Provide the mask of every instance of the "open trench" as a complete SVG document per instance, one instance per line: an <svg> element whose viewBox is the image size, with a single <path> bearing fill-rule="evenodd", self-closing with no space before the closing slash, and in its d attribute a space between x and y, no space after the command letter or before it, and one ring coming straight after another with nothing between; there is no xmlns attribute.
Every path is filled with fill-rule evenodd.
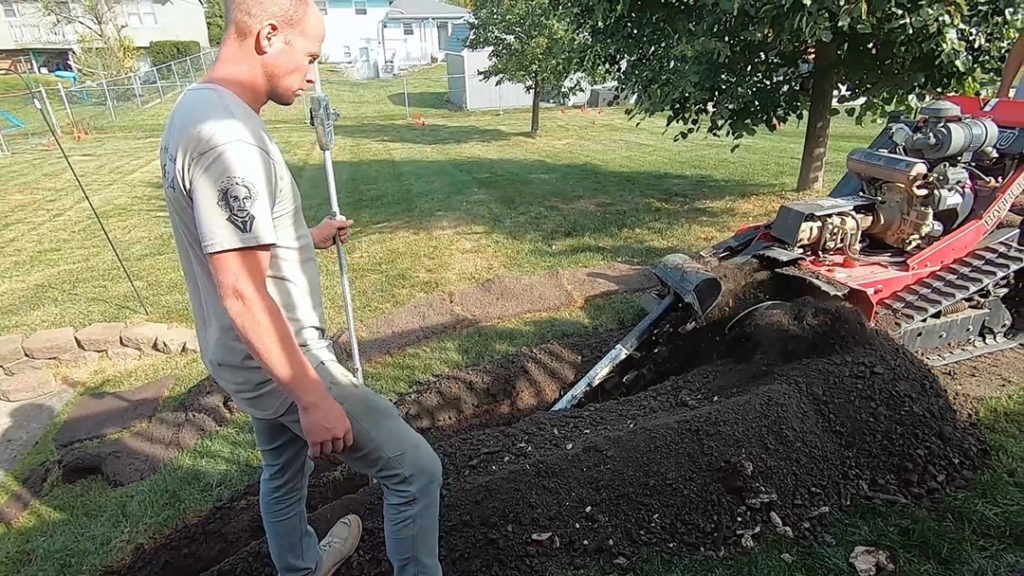
<svg viewBox="0 0 1024 576"><path fill-rule="evenodd" d="M642 551L687 549L701 554L752 545L766 536L812 541L827 532L830 514L862 497L917 503L967 485L988 456L974 427L958 418L934 372L847 307L802 298L789 306L763 310L728 334L723 328L732 315L757 301L794 296L754 272L725 279L726 292L704 330L681 334L668 329L611 380L619 386L599 390L580 407L560 415L545 411L616 342L624 330L594 338L545 345L500 362L456 372L426 383L397 402L410 423L425 434L442 459L445 481L442 491L441 558L446 575L545 574L552 570L590 565L601 559L624 566ZM254 488L136 552L108 574L275 574L265 547ZM321 536L343 515L357 512L365 522L361 546L338 574L391 574L384 543L380 486L322 463L309 492L310 523Z"/></svg>

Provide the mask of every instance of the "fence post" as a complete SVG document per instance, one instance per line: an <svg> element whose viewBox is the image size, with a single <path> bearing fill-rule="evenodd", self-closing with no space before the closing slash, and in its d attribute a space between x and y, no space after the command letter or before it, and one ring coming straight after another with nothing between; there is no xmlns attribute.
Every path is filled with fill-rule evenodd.
<svg viewBox="0 0 1024 576"><path fill-rule="evenodd" d="M162 102L164 98L164 93L162 87L162 81L157 67L153 69L159 94L160 101Z"/></svg>
<svg viewBox="0 0 1024 576"><path fill-rule="evenodd" d="M61 137L62 133L59 124L48 99L44 87L40 85L38 89L49 119L52 124L57 135Z"/></svg>
<svg viewBox="0 0 1024 576"><path fill-rule="evenodd" d="M176 89L181 89L181 86L179 77L178 72L176 68L176 62L172 62L172 69L174 76L176 87Z"/></svg>
<svg viewBox="0 0 1024 576"><path fill-rule="evenodd" d="M405 106L406 110L407 120L412 118L411 117L409 106L408 89L407 82L407 78L403 77L403 87Z"/></svg>
<svg viewBox="0 0 1024 576"><path fill-rule="evenodd" d="M73 130L78 129L77 124L73 114L72 109L69 102L67 98L66 92L61 82L57 83L59 93L67 114L72 124Z"/></svg>
<svg viewBox="0 0 1024 576"><path fill-rule="evenodd" d="M107 81L104 77L103 82L103 88L108 109L110 113L112 120L116 121L116 117L110 95Z"/></svg>
<svg viewBox="0 0 1024 576"><path fill-rule="evenodd" d="M187 57L187 62L189 66L189 69L192 82L193 84L197 81L196 80L194 68L191 62L191 56Z"/></svg>
<svg viewBox="0 0 1024 576"><path fill-rule="evenodd" d="M141 92L140 86L137 74L133 74L132 77L133 82L133 86L136 96L137 102L140 108L142 107Z"/></svg>

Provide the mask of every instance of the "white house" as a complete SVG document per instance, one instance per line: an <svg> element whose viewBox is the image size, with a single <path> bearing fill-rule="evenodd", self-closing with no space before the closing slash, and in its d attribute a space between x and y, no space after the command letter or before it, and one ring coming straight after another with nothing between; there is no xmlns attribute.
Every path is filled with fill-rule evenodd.
<svg viewBox="0 0 1024 576"><path fill-rule="evenodd" d="M36 66L54 69L68 66L71 54L78 50L78 35L86 31L69 24L60 24L40 11L39 1L13 0L0 0L0 68L27 55ZM146 48L155 40L175 40L196 41L204 48L209 46L209 41L204 8L199 0L185 2L164 0L123 0L118 7L125 31L138 48Z"/></svg>
<svg viewBox="0 0 1024 576"><path fill-rule="evenodd" d="M433 0L320 0L321 11L325 13L326 33L323 47L324 61L355 68L358 77L369 78L390 75L396 70L441 60L452 24L463 21L469 14L468 10Z"/></svg>

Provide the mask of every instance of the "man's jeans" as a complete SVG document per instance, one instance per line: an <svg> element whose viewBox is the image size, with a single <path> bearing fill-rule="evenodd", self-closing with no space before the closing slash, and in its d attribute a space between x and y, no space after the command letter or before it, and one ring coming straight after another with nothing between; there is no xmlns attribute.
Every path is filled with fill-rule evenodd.
<svg viewBox="0 0 1024 576"><path fill-rule="evenodd" d="M336 361L326 361L315 367L329 392L344 408L352 426L354 444L340 454L351 468L380 482L384 491L385 536L388 554L396 576L440 576L441 572L438 556L438 524L441 466L438 457L422 436L404 422L394 405L364 386L360 386L353 376ZM318 539L307 521L306 502L308 479L313 467L301 429L297 408L293 403L286 412L276 419L253 418L254 431L263 461L260 492L261 513L273 562L281 576L306 576L313 573L319 560Z"/></svg>

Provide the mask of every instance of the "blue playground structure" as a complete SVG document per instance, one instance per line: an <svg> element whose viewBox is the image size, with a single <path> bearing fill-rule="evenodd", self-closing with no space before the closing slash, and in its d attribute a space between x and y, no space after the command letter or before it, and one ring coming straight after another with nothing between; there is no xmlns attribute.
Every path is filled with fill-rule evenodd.
<svg viewBox="0 0 1024 576"><path fill-rule="evenodd" d="M76 72L58 70L58 71L53 72L53 75L58 78L72 81L72 87L77 87L77 80L78 76Z"/></svg>
<svg viewBox="0 0 1024 576"><path fill-rule="evenodd" d="M0 119L3 119L14 126L11 128L4 128L0 127L0 133L14 132L24 128L24 124L16 117L12 114L4 110L0 110Z"/></svg>

